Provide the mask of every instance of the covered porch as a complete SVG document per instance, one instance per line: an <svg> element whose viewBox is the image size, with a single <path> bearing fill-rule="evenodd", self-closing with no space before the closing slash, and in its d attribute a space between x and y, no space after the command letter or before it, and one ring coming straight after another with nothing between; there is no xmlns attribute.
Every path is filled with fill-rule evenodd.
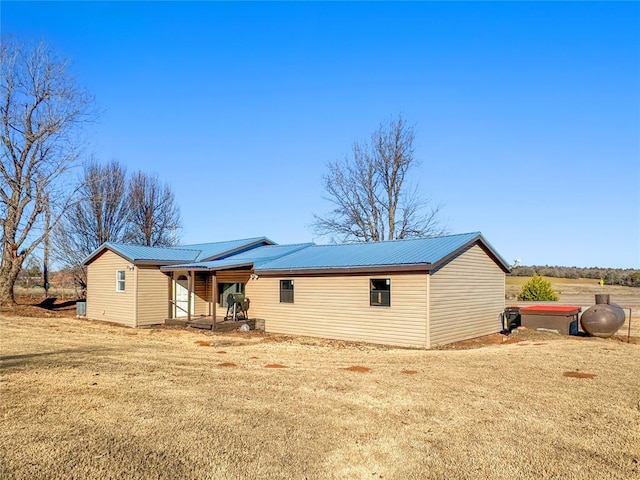
<svg viewBox="0 0 640 480"><path fill-rule="evenodd" d="M238 329L243 325L248 325L251 329L256 328L256 321L250 317L250 308L249 301L244 296L245 287L254 271L248 266L224 270L212 270L199 265L192 268L188 266L164 267L162 269L167 276L168 299L167 314L164 320L164 324L205 329L216 331L226 331ZM241 304L235 303L227 303L234 298L238 300L245 300Z"/></svg>

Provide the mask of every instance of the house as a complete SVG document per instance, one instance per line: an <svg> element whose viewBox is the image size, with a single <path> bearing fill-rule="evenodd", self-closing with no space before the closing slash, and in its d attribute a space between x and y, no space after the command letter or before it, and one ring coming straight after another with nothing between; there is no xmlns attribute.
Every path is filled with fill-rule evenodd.
<svg viewBox="0 0 640 480"><path fill-rule="evenodd" d="M165 248L105 244L85 260L88 270L87 317L136 326L159 324L170 318L222 317L226 311L226 298L229 293L243 292L251 300L249 317L264 319L267 332L426 348L498 332L501 327L500 315L504 309L506 263L479 232L430 238L336 245L318 245L312 244L278 245L264 237L243 240Z"/></svg>
<svg viewBox="0 0 640 480"><path fill-rule="evenodd" d="M87 271L87 318L108 321L133 327L162 324L165 318L188 315L186 308L187 277L188 271L179 271L174 275L167 275L161 271L159 267L190 262L220 259L258 247L275 243L264 237L250 239L172 247L151 247L109 243L105 243L84 260ZM208 289L207 279L199 275L194 283L191 303L190 310L191 314L202 312L204 292Z"/></svg>

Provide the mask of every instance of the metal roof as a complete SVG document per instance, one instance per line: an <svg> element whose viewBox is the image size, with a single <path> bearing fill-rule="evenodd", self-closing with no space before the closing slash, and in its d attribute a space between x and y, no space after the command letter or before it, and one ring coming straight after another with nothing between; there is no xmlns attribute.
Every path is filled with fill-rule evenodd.
<svg viewBox="0 0 640 480"><path fill-rule="evenodd" d="M255 237L254 238L208 243L184 245L177 248L186 248L200 251L200 254L192 260L203 261L212 260L232 255L236 252L240 252L262 244L267 245L272 245L275 243L266 237Z"/></svg>
<svg viewBox="0 0 640 480"><path fill-rule="evenodd" d="M219 242L186 245L171 247L153 247L107 242L94 251L91 255L84 260L85 265L89 263L100 253L105 249L109 249L133 263L170 264L192 262L200 260L223 258L227 256L266 244L275 243L265 237L252 238Z"/></svg>
<svg viewBox="0 0 640 480"><path fill-rule="evenodd" d="M214 271L231 268L250 267L258 273L300 273L316 271L324 272L352 270L411 269L433 270L475 243L479 243L505 272L509 272L509 265L484 238L479 232L428 238L334 245L316 245L311 243L287 245L273 245L272 241L265 237L172 247L152 247L106 243L90 255L83 263L88 264L105 249L111 250L133 263L163 265L163 270L174 270L181 269Z"/></svg>
<svg viewBox="0 0 640 480"><path fill-rule="evenodd" d="M266 263L255 269L256 273L263 272L289 272L317 270L352 269L411 266L423 266L427 269L431 269L468 247L477 242L482 243L491 253L502 268L508 271L508 265L495 251L479 232L437 237L379 242L360 243L333 245L316 245Z"/></svg>
<svg viewBox="0 0 640 480"><path fill-rule="evenodd" d="M94 253L101 251L106 248L122 256L133 263L140 262L149 262L153 261L164 262L164 261L171 262L189 261L193 259L198 255L199 251L194 249L170 247L155 247L124 244L119 244L107 242ZM85 262L86 264L93 257L93 253Z"/></svg>
<svg viewBox="0 0 640 480"><path fill-rule="evenodd" d="M261 246L218 260L203 262L197 262L174 265L163 267L162 270L221 270L246 266L257 268L271 261L312 246L315 244L311 243L305 243L303 244L279 245L269 245Z"/></svg>

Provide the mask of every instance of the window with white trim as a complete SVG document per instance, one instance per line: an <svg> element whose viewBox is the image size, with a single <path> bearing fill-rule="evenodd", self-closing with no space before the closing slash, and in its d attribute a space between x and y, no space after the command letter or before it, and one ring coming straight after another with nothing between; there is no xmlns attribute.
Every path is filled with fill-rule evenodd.
<svg viewBox="0 0 640 480"><path fill-rule="evenodd" d="M125 270L118 270L116 273L116 291L119 292L125 292Z"/></svg>

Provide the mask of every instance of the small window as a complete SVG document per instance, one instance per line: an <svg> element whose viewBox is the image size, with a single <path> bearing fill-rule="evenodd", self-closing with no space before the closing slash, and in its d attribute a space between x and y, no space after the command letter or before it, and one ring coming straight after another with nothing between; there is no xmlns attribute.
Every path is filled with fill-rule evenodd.
<svg viewBox="0 0 640 480"><path fill-rule="evenodd" d="M370 306L383 306L390 307L390 279L370 279Z"/></svg>
<svg viewBox="0 0 640 480"><path fill-rule="evenodd" d="M123 270L119 270L117 271L116 280L116 291L119 292L124 292L125 290L125 271Z"/></svg>
<svg viewBox="0 0 640 480"><path fill-rule="evenodd" d="M294 280L280 280L280 303L294 303Z"/></svg>
<svg viewBox="0 0 640 480"><path fill-rule="evenodd" d="M229 294L240 293L245 293L245 283L218 283L218 302L221 307L228 307L227 300Z"/></svg>

